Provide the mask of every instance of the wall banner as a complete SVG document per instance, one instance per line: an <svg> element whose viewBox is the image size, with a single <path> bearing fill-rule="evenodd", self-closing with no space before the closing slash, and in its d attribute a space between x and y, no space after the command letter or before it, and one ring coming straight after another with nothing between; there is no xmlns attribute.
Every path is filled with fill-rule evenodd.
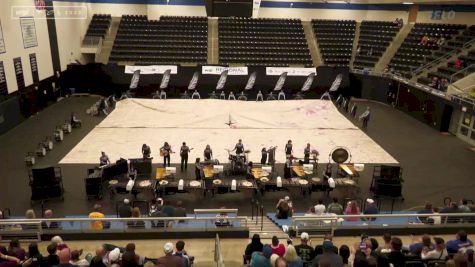
<svg viewBox="0 0 475 267"><path fill-rule="evenodd" d="M266 67L266 75L273 76L280 76L282 73L287 72L287 76L307 76L313 73L316 75L316 68L302 68L282 67Z"/></svg>
<svg viewBox="0 0 475 267"><path fill-rule="evenodd" d="M21 57L16 57L18 58L13 58L13 62L14 66L15 74L17 82L17 86L19 91L23 90L25 87L24 77L23 73Z"/></svg>
<svg viewBox="0 0 475 267"><path fill-rule="evenodd" d="M39 81L38 68L36 54L37 53L31 53L33 54L29 54L29 57L31 69L32 75L33 83L38 83L40 80Z"/></svg>
<svg viewBox="0 0 475 267"><path fill-rule="evenodd" d="M34 18L32 17L21 17L20 20L20 25L21 27L23 40L24 48L29 48L38 46L36 30Z"/></svg>
<svg viewBox="0 0 475 267"><path fill-rule="evenodd" d="M133 74L136 70L140 70L140 74L142 75L153 74L163 74L168 70L170 70L170 74L177 74L177 66L175 65L160 65L140 66L135 66L127 65L125 68L125 73L129 74Z"/></svg>
<svg viewBox="0 0 475 267"><path fill-rule="evenodd" d="M0 95L7 95L8 93L7 84L6 80L5 71L3 63L3 61L0 61Z"/></svg>
<svg viewBox="0 0 475 267"><path fill-rule="evenodd" d="M228 75L248 75L248 68L246 67L234 67L214 66L202 66L202 74L217 75L221 75L224 71L228 70Z"/></svg>

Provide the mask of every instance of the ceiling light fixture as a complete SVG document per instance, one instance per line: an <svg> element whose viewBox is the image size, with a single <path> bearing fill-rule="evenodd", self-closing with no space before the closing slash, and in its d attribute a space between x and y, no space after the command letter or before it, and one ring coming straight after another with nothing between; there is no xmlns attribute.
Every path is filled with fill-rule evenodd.
<svg viewBox="0 0 475 267"><path fill-rule="evenodd" d="M411 5L415 3L411 2L403 2L402 4L407 5Z"/></svg>

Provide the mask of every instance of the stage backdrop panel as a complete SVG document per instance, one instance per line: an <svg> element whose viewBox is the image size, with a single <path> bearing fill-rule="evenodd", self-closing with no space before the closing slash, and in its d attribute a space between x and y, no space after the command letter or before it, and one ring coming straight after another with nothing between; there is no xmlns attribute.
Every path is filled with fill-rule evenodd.
<svg viewBox="0 0 475 267"><path fill-rule="evenodd" d="M398 163L395 159L342 115L330 101L318 100L251 102L216 100L175 100L127 99L117 103L115 110L95 128L69 153L59 163L98 163L100 152L105 151L111 159L141 157L141 145L145 143L151 146L154 162L160 162L159 149L165 140L170 143L174 151L178 152L182 142L185 141L193 150L190 155L190 163L197 157L203 158L203 150L208 143L213 150L214 157L223 162L227 162L228 152L224 149L232 149L238 139L242 139L246 149L250 149L249 159L259 163L261 147L278 146L276 156L277 162L285 162L284 146L289 139L293 140L295 157L302 157L306 143L311 143L312 147L320 152L320 162L327 162L329 153L336 147L343 146L349 149L353 157L352 162L361 163ZM178 153L171 156L172 163L180 163Z"/></svg>

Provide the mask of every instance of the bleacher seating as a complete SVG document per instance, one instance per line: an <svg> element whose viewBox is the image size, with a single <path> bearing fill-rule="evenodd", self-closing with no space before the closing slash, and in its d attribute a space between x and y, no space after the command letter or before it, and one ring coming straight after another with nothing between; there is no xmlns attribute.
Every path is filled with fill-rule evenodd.
<svg viewBox="0 0 475 267"><path fill-rule="evenodd" d="M94 14L88 28L86 33L86 37L104 37L111 24L111 15L101 14Z"/></svg>
<svg viewBox="0 0 475 267"><path fill-rule="evenodd" d="M319 48L324 63L329 65L348 66L351 59L352 53L353 42L355 35L356 21L352 20L312 20L312 26Z"/></svg>
<svg viewBox="0 0 475 267"><path fill-rule="evenodd" d="M360 32L358 46L358 53L355 58L353 65L356 68L373 68L384 53L391 42L400 29L398 25L391 21L362 21L360 28Z"/></svg>
<svg viewBox="0 0 475 267"><path fill-rule="evenodd" d="M460 31L466 29L466 25L456 24L438 24L416 23L406 38L389 64L389 67L394 69L394 71L405 74L410 75L410 72L427 63L447 53L447 47L451 44L456 44L450 41L457 40L463 40L454 38L455 36L459 35ZM440 46L432 41L428 41L425 45L421 41L424 36L426 36L436 41L443 37L445 38L445 45Z"/></svg>
<svg viewBox="0 0 475 267"><path fill-rule="evenodd" d="M132 62L143 65L158 64L203 63L207 62L208 22L206 17L187 17L165 16L160 17L160 20L148 20L147 16L137 15L123 15L119 27L119 28L109 60L111 62Z"/></svg>
<svg viewBox="0 0 475 267"><path fill-rule="evenodd" d="M240 18L219 18L219 63L226 64L242 63L247 65L264 66L312 65L312 62L304 32L301 20L297 19L262 19Z"/></svg>

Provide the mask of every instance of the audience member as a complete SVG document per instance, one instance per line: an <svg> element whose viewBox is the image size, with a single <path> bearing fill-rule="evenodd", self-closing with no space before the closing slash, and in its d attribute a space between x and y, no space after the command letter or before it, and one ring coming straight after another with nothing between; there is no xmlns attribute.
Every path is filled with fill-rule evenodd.
<svg viewBox="0 0 475 267"><path fill-rule="evenodd" d="M448 255L448 253L446 249L445 248L444 240L442 238L438 237L434 237L435 245L434 249L429 249L429 247L424 247L422 250L421 255L421 259L424 260L445 260Z"/></svg>
<svg viewBox="0 0 475 267"><path fill-rule="evenodd" d="M93 208L94 210L94 211L90 213L88 217L92 219L100 219L105 218L105 216L101 211L101 205L99 204L95 204ZM91 224L91 229L96 230L102 230L104 227L104 222L102 221L92 221Z"/></svg>
<svg viewBox="0 0 475 267"><path fill-rule="evenodd" d="M104 264L103 258L99 256L94 256L96 257L93 257L90 263L89 267L106 267L105 262Z"/></svg>
<svg viewBox="0 0 475 267"><path fill-rule="evenodd" d="M316 215L321 215L325 213L326 212L326 208L324 204L323 205L323 200L321 199L319 199L317 205L315 205L315 211Z"/></svg>
<svg viewBox="0 0 475 267"><path fill-rule="evenodd" d="M168 217L173 217L175 211L175 207L171 206L169 201L164 201L164 204L162 210L163 213L167 214Z"/></svg>
<svg viewBox="0 0 475 267"><path fill-rule="evenodd" d="M190 267L193 263L194 257L187 254L187 253L184 248L185 246L185 242L181 240L178 240L175 246L176 250L173 255L180 257L182 257L184 262L185 267Z"/></svg>
<svg viewBox="0 0 475 267"><path fill-rule="evenodd" d="M277 236L273 236L272 238L272 242L271 246L272 250L272 253L279 255L282 258L285 253L285 245L279 242L279 238L278 240Z"/></svg>
<svg viewBox="0 0 475 267"><path fill-rule="evenodd" d="M145 222L142 220L136 220L132 221L128 221L127 223L128 228L143 229L145 228ZM131 217L134 218L141 218L141 213L139 208L138 207L134 207L132 210L132 214Z"/></svg>
<svg viewBox="0 0 475 267"><path fill-rule="evenodd" d="M163 203L163 199L159 198L157 198L159 199L153 198L149 206L149 216L152 217L156 217L151 215L155 213L162 209Z"/></svg>
<svg viewBox="0 0 475 267"><path fill-rule="evenodd" d="M433 208L432 203L428 202L426 202L423 209L418 211L417 213L420 214L432 214L433 212ZM426 222L428 217L418 217L418 219L422 222Z"/></svg>
<svg viewBox="0 0 475 267"><path fill-rule="evenodd" d="M468 262L464 254L459 252L460 253L455 254L453 257L454 262L456 267L468 267Z"/></svg>
<svg viewBox="0 0 475 267"><path fill-rule="evenodd" d="M331 240L325 240L322 245L323 250L323 254L318 255L314 258L312 262L312 266L315 267L319 266L319 264L320 260L324 259L328 259L331 263L331 267L342 267L343 265L343 261L342 257L334 252L334 246Z"/></svg>
<svg viewBox="0 0 475 267"><path fill-rule="evenodd" d="M310 207L308 211L306 211L308 212L303 215L305 216L314 216L316 215L315 208L313 205L312 207Z"/></svg>
<svg viewBox="0 0 475 267"><path fill-rule="evenodd" d="M367 204L364 210L363 214L371 215L378 214L379 214L379 211L373 199L367 198L369 199L366 199ZM377 219L373 217L364 217L361 219L366 220L374 221Z"/></svg>
<svg viewBox="0 0 475 267"><path fill-rule="evenodd" d="M315 246L314 252L314 256L316 256L322 254L323 254L323 242L327 241L331 241L332 243L333 237L331 234L325 234L323 240L322 244L319 244ZM336 254L338 254L338 248L335 246L333 246L333 252Z"/></svg>
<svg viewBox="0 0 475 267"><path fill-rule="evenodd" d="M339 203L338 202L338 198L334 197L332 203L328 205L327 210L328 213L334 213L332 214L342 215L344 211L343 206Z"/></svg>
<svg viewBox="0 0 475 267"><path fill-rule="evenodd" d="M303 267L303 262L301 258L298 255L294 246L290 244L289 244L285 250L285 252L283 258L286 260L289 267Z"/></svg>
<svg viewBox="0 0 475 267"><path fill-rule="evenodd" d="M27 262L30 262L29 267L38 267L42 266L43 258L42 254L39 252L38 245L35 243L31 243L28 248L28 251Z"/></svg>
<svg viewBox="0 0 475 267"><path fill-rule="evenodd" d="M403 244L401 239L397 237L392 237L390 244L391 246L391 250L389 254L388 255L389 262L395 267L405 267L405 257L403 253L402 252L402 248Z"/></svg>
<svg viewBox="0 0 475 267"><path fill-rule="evenodd" d="M413 238L413 242L409 247L409 252L413 253L411 254L419 255L422 251L423 249L427 248L428 251L432 250L436 247L435 246L431 241L431 237L429 235L425 234L420 239L416 238Z"/></svg>
<svg viewBox="0 0 475 267"><path fill-rule="evenodd" d="M174 210L173 217L186 217L186 211L184 207L183 208L183 203L180 199L178 202L177 200L176 206Z"/></svg>
<svg viewBox="0 0 475 267"><path fill-rule="evenodd" d="M440 213L459 213L458 203L454 202L451 202L448 206L442 209ZM461 219L460 217L454 216L448 216L441 219L444 220L442 221L449 223L456 223L460 221Z"/></svg>
<svg viewBox="0 0 475 267"><path fill-rule="evenodd" d="M338 253L342 258L343 263L344 265L348 265L349 263L348 258L349 260L350 254L350 248L346 245L341 245L339 249L339 253ZM323 267L321 264L320 265L320 267Z"/></svg>
<svg viewBox="0 0 475 267"><path fill-rule="evenodd" d="M465 249L473 246L473 242L469 239L468 238L467 234L464 230L460 230L456 235L456 239L448 241L446 244L447 251L450 253L456 253L461 249Z"/></svg>
<svg viewBox="0 0 475 267"><path fill-rule="evenodd" d="M462 199L460 200L459 211L465 213L471 212L470 211L470 209L468 205L468 201L466 199Z"/></svg>
<svg viewBox="0 0 475 267"><path fill-rule="evenodd" d="M42 266L49 267L54 266L59 264L59 259L58 255L56 255L57 248L57 244L55 243L51 243L51 244L47 246L48 257L47 255L46 259L45 257L42 263Z"/></svg>
<svg viewBox="0 0 475 267"><path fill-rule="evenodd" d="M300 238L302 243L294 247L298 255L302 260L306 262L311 261L314 257L314 248L309 245L310 243L310 238L308 234L309 233L303 232Z"/></svg>
<svg viewBox="0 0 475 267"><path fill-rule="evenodd" d="M32 219L36 219L36 215L33 209L27 209L25 213L25 219L32 220ZM24 230L30 230L37 229L37 228L36 224L22 224L21 227Z"/></svg>
<svg viewBox="0 0 475 267"><path fill-rule="evenodd" d="M275 267L288 267L290 266L285 258L282 257L278 257L275 262Z"/></svg>
<svg viewBox="0 0 475 267"><path fill-rule="evenodd" d="M245 250L245 253L243 253L247 256L251 256L253 252L262 252L263 248L263 245L258 234L254 234L252 238L251 243L248 244Z"/></svg>
<svg viewBox="0 0 475 267"><path fill-rule="evenodd" d="M273 253L272 254L272 249L270 245L264 245L263 247L263 251L261 252L253 252L251 256L251 267L269 267L270 263L270 258Z"/></svg>
<svg viewBox="0 0 475 267"><path fill-rule="evenodd" d="M352 200L354 201L349 201L347 204L347 206L344 213L346 215L358 215L360 214L360 210L358 206L357 205L356 201ZM346 218L347 221L358 221L359 219L359 217L353 217L349 218Z"/></svg>
<svg viewBox="0 0 475 267"><path fill-rule="evenodd" d="M59 263L57 266L58 267L78 267L75 265L73 265L69 262L71 261L71 256L70 249L68 248L64 248L58 251Z"/></svg>
<svg viewBox="0 0 475 267"><path fill-rule="evenodd" d="M165 256L163 256L157 260L157 266L170 267L185 267L184 262L182 258L178 256L174 256L173 253L173 248L174 248L172 243L166 243L163 248L164 250Z"/></svg>
<svg viewBox="0 0 475 267"><path fill-rule="evenodd" d="M18 239L16 238L14 238L10 241L7 253L10 256L15 257L21 260L21 261L25 260L26 256L26 252L25 251L21 246Z"/></svg>
<svg viewBox="0 0 475 267"><path fill-rule="evenodd" d="M425 35L421 38L420 45L424 45L424 46L428 44L429 38L427 35Z"/></svg>
<svg viewBox="0 0 475 267"><path fill-rule="evenodd" d="M384 233L383 236L384 244L376 250L379 252L384 253L390 253L391 249L391 238L392 238L390 233Z"/></svg>
<svg viewBox="0 0 475 267"><path fill-rule="evenodd" d="M434 207L433 210L433 215L428 217L426 222L430 224L437 224L435 225L441 224L441 220L442 220L440 215L438 215L439 213L439 209L438 207Z"/></svg>
<svg viewBox="0 0 475 267"><path fill-rule="evenodd" d="M269 260L270 260L270 266L273 267L274 267L276 262L278 258L280 258L278 255L274 254L272 254Z"/></svg>
<svg viewBox="0 0 475 267"><path fill-rule="evenodd" d="M61 229L60 224L59 222L43 221L42 220L41 226L42 224L42 229ZM53 212L51 209L49 209L44 212L44 218L48 219L52 219L54 217Z"/></svg>
<svg viewBox="0 0 475 267"><path fill-rule="evenodd" d="M20 259L17 258L9 255L8 256L6 248L0 246L0 266L3 267L17 267L20 263Z"/></svg>
<svg viewBox="0 0 475 267"><path fill-rule="evenodd" d="M279 219L287 219L290 215L291 217L291 207L286 199L287 198L284 198L279 200L276 206L277 211L276 216Z"/></svg>
<svg viewBox="0 0 475 267"><path fill-rule="evenodd" d="M123 201L123 205L120 206L118 211L120 219L121 218L127 218L132 216L132 208L130 204L130 200L128 199L124 199Z"/></svg>
<svg viewBox="0 0 475 267"><path fill-rule="evenodd" d="M82 248L81 250L75 250L71 251L71 258L70 263L73 265L82 267L83 266L89 266L90 262L85 259L80 259L80 255L81 256L83 252Z"/></svg>

